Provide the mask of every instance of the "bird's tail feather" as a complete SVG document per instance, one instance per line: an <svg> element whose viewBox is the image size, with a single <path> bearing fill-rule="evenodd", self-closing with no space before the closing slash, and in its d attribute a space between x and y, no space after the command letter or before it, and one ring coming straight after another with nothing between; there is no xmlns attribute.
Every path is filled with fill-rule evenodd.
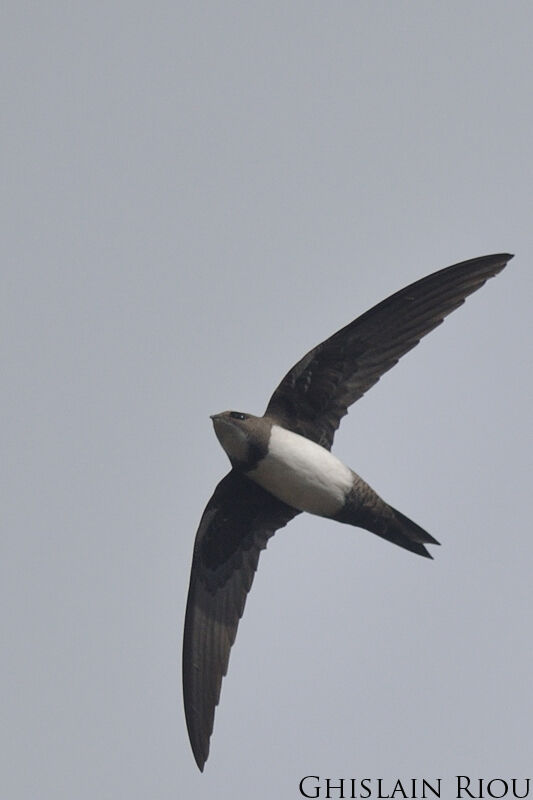
<svg viewBox="0 0 533 800"><path fill-rule="evenodd" d="M440 545L438 541L418 525L400 512L390 506L389 508L392 513L392 517L386 520L386 525L373 526L372 531L383 538L408 550L428 558L433 558L424 545L429 544Z"/></svg>
<svg viewBox="0 0 533 800"><path fill-rule="evenodd" d="M417 524L387 503L375 493L373 489L358 476L354 476L354 488L346 500L343 509L333 517L338 521L363 528L405 549L427 558L432 558L425 546L426 544L439 545L438 541Z"/></svg>

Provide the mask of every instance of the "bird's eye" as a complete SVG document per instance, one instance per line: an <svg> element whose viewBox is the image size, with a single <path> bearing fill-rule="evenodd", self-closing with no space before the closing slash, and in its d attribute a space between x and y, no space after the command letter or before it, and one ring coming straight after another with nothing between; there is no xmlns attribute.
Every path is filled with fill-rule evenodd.
<svg viewBox="0 0 533 800"><path fill-rule="evenodd" d="M234 419L243 420L245 420L246 416L242 413L238 412L231 411L233 412L230 412L230 417Z"/></svg>

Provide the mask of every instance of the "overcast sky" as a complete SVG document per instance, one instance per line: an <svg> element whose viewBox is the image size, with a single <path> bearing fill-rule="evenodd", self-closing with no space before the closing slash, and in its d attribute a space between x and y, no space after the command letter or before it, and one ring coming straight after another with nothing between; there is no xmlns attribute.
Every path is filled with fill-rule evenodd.
<svg viewBox="0 0 533 800"><path fill-rule="evenodd" d="M528 2L200 2L52 2L4 4L1 35L3 235L2 347L3 401L0 589L2 616L0 795L11 800L146 800L150 798L296 798L302 776L531 776L533 705L531 479L531 310L533 231L532 5ZM443 542L431 563L354 528L302 514L272 540L263 556L230 660L205 773L199 774L188 745L181 698L181 635L194 536L203 508L229 464L212 431L209 414L231 407L260 414L279 379L303 353L381 299L427 273L464 259L504 250L516 258L356 404L337 435L334 451L391 503Z"/></svg>

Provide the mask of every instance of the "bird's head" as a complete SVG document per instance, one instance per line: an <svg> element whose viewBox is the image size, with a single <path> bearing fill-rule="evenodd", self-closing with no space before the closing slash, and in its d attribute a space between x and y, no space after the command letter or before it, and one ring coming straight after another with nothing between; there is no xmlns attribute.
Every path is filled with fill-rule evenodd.
<svg viewBox="0 0 533 800"><path fill-rule="evenodd" d="M217 438L234 466L247 464L251 461L252 453L257 445L257 439L261 432L263 419L252 415L235 411L225 411L211 416Z"/></svg>

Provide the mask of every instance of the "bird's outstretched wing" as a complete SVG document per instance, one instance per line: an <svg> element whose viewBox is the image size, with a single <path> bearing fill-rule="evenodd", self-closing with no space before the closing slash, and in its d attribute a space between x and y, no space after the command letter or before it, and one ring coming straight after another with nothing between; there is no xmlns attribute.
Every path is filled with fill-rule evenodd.
<svg viewBox="0 0 533 800"><path fill-rule="evenodd" d="M226 674L230 651L253 579L260 553L276 530L284 526L299 512L281 502L239 472L231 470L218 485L203 514L196 537L185 621L183 648L183 687L186 721L192 748L198 766L202 771L209 752L209 741L213 726L215 708L219 700L222 677Z"/></svg>
<svg viewBox="0 0 533 800"><path fill-rule="evenodd" d="M380 379L382 375L396 364L400 357L414 347L420 339L441 323L445 317L464 302L465 298L502 270L512 257L508 254L497 254L472 259L438 271L412 284L387 298L307 353L285 376L271 397L265 414L283 426L312 440L329 449L332 445L334 434L349 407Z"/></svg>

